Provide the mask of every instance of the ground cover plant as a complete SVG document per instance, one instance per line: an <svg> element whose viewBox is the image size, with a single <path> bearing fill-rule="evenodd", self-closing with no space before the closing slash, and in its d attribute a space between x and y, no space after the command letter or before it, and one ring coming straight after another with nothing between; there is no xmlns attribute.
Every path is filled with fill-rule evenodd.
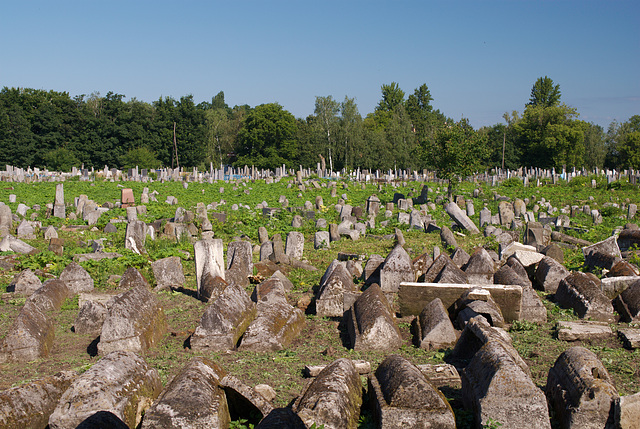
<svg viewBox="0 0 640 429"><path fill-rule="evenodd" d="M80 219L73 219L75 196L84 195L100 204L119 201L122 188L131 188L137 200L145 187L158 193L156 202L146 203L147 211L138 215L139 219L148 222L174 217L178 206L195 212L197 203L218 203L213 211L227 214L226 222L211 221L215 237L223 240L225 247L237 236L257 244L259 226L266 227L270 236L297 230L305 234L304 259L319 270L292 269L288 276L294 287L287 297L294 306L303 298L312 299L324 271L339 252L369 256L376 254L386 257L396 241L390 237L398 227L403 233L407 252L413 258L442 246L439 234L427 234L398 223L396 207L392 217L386 219L383 208L366 236L354 241L343 238L326 248L314 250L315 219L305 219L301 228L292 228L292 220L306 201L314 203L317 195L322 197L323 205L314 216L338 224L339 216L333 206L341 200L354 206L364 206L366 199L375 193L383 205L393 201L396 193L417 198L424 183L400 182L396 184L317 180L319 188L308 185L302 190L293 180L285 179L269 185L262 180L187 184L172 182L109 182L98 179L90 182L71 180L64 182L67 219L45 217L45 205L54 201L55 183L5 183L0 188L0 198L15 212L20 202L29 206L26 217L40 221L43 228L53 224L65 244L62 256L49 251L41 230L35 240L24 240L40 251L29 255L19 255L12 252L0 252L0 288L4 292L0 301L0 340L4 336L26 300L5 290L16 274L29 267L43 280L58 276L76 254L90 252L90 241L104 238L104 251L121 253L121 258L80 263L94 279L96 290L116 294L119 276L130 266L137 267L153 285L151 262L169 256L181 257L186 281L182 288L157 293L167 317L170 333L143 358L158 371L165 386L194 355L204 354L250 386L266 382L277 391L274 406L286 406L300 393L307 380L303 375L304 366L327 364L340 357L368 360L375 369L388 353L355 351L348 346L346 329L338 319L315 316L310 305L304 330L286 350L268 353L241 351L208 354L191 350L187 341L208 305L195 298L196 283L193 244L188 239L172 240L161 237L147 241L146 252L140 255L125 249L125 224L126 209L113 208L100 218L94 228L78 229L71 226L86 224ZM475 214L471 218L478 225L480 209L486 207L496 214L499 196L528 199L527 209L531 210L543 198L557 208L587 204L601 212L602 224L594 225L590 215L580 214L572 218L572 225L580 227L565 233L594 242L610 237L612 231L628 222L622 204L638 203L638 188L623 181L609 184L595 176L596 188L592 187L591 178L526 187L516 178L494 188L482 183L462 182L455 193L474 202ZM72 328L78 309L78 297L67 301L56 315L55 344L48 357L26 362L0 364L0 390L65 370L86 371L98 360L95 337L73 333ZM557 321L577 318L573 312L559 307L543 292L538 292L547 309L548 323L514 322L508 330L517 350L530 367L534 382L543 389L549 369L561 352L576 344L558 340L556 334ZM640 351L628 350L616 338L606 341L586 341L581 344L594 352L610 373L620 394L627 395L640 391ZM396 352L415 364L442 363L449 350L425 351L414 346L410 329L412 318L398 319L404 345ZM450 225L451 221L441 206L448 200L446 184L429 183L429 201L436 205L427 211L439 226ZM456 235L459 246L470 253L478 246L498 249L492 238L461 233ZM469 413L462 408L459 389L445 392L454 407L459 428L470 424ZM565 249L565 265L572 270L583 270L584 259L580 250ZM274 217L266 217L255 207L265 201L269 207L281 207L280 196L285 196L291 210L282 209ZM102 230L111 220L118 231L107 235ZM361 427L367 427L372 421L365 413L361 419ZM168 196L177 197L177 206L164 203ZM16 203L10 203L9 195L16 195ZM477 198L472 197L475 189L480 191Z"/></svg>

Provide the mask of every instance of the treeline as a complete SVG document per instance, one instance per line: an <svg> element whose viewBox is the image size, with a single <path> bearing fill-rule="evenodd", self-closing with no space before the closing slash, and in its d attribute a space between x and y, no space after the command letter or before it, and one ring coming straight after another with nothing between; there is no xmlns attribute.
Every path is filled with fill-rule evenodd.
<svg viewBox="0 0 640 429"><path fill-rule="evenodd" d="M432 106L432 97L426 84L407 96L397 83L381 85L381 98L374 111L362 117L354 98L335 99L331 96L316 96L314 114L304 118L296 118L276 102L253 107L246 105L229 107L221 91L209 101L196 104L191 94L177 99L165 97L149 103L134 99L124 101L125 95L115 93L82 95L71 98L68 93L24 88L3 88L0 92L0 165L43 167L58 170L69 170L73 165L100 168L104 166L154 168L162 166L196 166L206 170L210 164L254 165L259 168L274 168L281 165L312 167L323 160L328 168L409 169L435 168L445 177L463 174L470 169L499 166L514 168L522 166L640 168L640 115L634 116L624 123L613 122L606 131L600 126L579 120L577 110L560 102L560 88L546 77L536 80L522 114L516 111L504 115L505 123L474 130L464 118L456 122Z"/></svg>

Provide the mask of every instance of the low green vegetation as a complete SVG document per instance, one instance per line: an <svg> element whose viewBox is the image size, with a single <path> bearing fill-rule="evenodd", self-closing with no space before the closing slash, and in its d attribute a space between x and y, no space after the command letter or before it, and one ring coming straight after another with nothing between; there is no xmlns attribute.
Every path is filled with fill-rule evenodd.
<svg viewBox="0 0 640 429"><path fill-rule="evenodd" d="M121 222L126 216L125 209L112 209L99 220L96 230L69 228L85 222L71 219L74 198L83 194L100 204L119 201L122 185L132 188L137 200L144 186L158 193L158 202L149 203L139 219L149 222L173 217L178 206L195 212L197 203L218 203L214 211L228 215L225 223L212 220L214 234L226 244L238 236L257 244L259 226L265 226L270 236L292 231L291 222L305 201L315 202L316 196L322 196L324 205L315 215L335 224L339 216L334 207L344 193L346 203L363 207L367 197L376 193L384 207L399 192L410 198L419 196L423 183L410 182L397 184L336 182L337 196L331 197L333 182L315 178L321 186L300 190L288 179L267 186L264 181L205 184L190 183L187 190L179 183L107 182L97 178L94 182L66 181L64 187L68 215L65 220L45 216L45 204L53 202L55 183L12 183L0 188L0 201L9 201L9 194L17 195L16 203L7 203L14 213L20 202L31 207L26 215L41 222L43 227L54 225L64 242L64 251L61 256L49 251L40 231L37 240L25 240L41 251L31 255L0 254L3 291L20 270L30 268L43 280L57 276L76 254L90 252L90 241L103 238L104 251L121 253L120 258L80 263L92 276L99 291L115 292L119 276L129 267L137 267L153 285L151 262L169 256L180 256L187 282L182 289L156 293L165 311L170 331L164 341L145 355L146 361L158 370L164 385L194 356L203 354L249 385L270 384L278 394L274 406L286 406L299 394L307 381L303 376L304 366L327 364L340 357L368 360L374 368L385 359L387 353L354 351L348 345L346 329L339 319L321 318L308 311L304 330L288 349L271 353L240 352L226 353L204 353L192 351L187 341L207 306L193 297L196 288L193 244L187 239L176 241L161 237L146 242L146 253L139 255L124 249L125 224ZM524 185L520 179L511 179L494 188L482 183L460 182L454 194L473 200L476 214L471 218L478 224L480 210L485 206L496 214L498 205L494 193L511 198L528 199L527 210L533 210L543 198L559 209L567 205L589 205L603 214L603 224L594 225L590 215L579 214L570 221L586 231L567 230L563 232L594 242L602 240L627 222L622 203L638 202L638 189L622 179L619 186L608 186L598 176L595 188L591 187L591 178L537 187ZM305 235L305 259L319 271L292 269L288 275L294 286L288 298L294 306L303 297L312 297L326 268L339 252L357 254L367 258L374 254L386 256L396 242L388 236L400 228L406 241L405 247L412 259L441 245L439 233L427 234L397 223L397 210L387 219L383 209L376 219L376 227L358 241L343 239L324 249L313 250L314 219L305 219L301 230ZM55 345L49 357L30 362L0 365L3 374L0 389L67 369L85 371L100 358L90 351L93 339L70 331L78 309L78 297L66 302L57 316ZM508 328L515 347L529 366L535 383L544 389L549 369L561 352L575 344L558 340L556 334L557 321L577 319L573 312L554 305L546 294L539 292L548 312L548 322L540 325L524 321L515 322ZM587 341L581 344L596 353L610 373L620 394L636 393L640 380L640 352L625 350L616 338L608 341ZM427 351L415 347L412 342L411 317L397 321L405 343L397 352L416 364L442 363L448 352L444 350ZM450 225L451 221L442 208L447 199L447 183L427 183L431 190L428 200L439 203L427 212L440 225ZM0 301L0 339L4 335L26 300L5 293ZM462 407L460 389L450 389L444 393L451 400L459 427L470 427L474 419ZM470 254L479 245L497 250L495 239L461 234L456 236L459 245ZM267 218L254 208L265 200L270 207L281 207L278 200L283 194L292 210L281 210L272 218ZM565 265L572 270L582 270L584 259L580 250L564 249ZM372 417L365 412L360 419L360 428L372 427ZM118 232L107 234L102 232L103 226L113 220ZM177 197L178 205L165 204L165 198L171 195ZM484 427L498 428L502 423L489 419ZM251 427L251 422L238 420L233 427ZM474 189L480 190L480 198L472 198ZM632 256L631 261L638 264L638 256ZM237 211L230 208L235 204L240 206Z"/></svg>

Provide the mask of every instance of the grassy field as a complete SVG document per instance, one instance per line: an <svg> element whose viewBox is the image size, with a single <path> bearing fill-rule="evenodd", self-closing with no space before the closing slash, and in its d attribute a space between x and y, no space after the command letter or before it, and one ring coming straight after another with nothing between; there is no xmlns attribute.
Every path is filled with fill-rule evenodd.
<svg viewBox="0 0 640 429"><path fill-rule="evenodd" d="M58 275L76 253L86 253L91 240L105 237L105 251L118 251L122 258L81 264L92 276L99 291L117 293L117 277L129 266L137 267L150 282L155 282L149 263L167 256L181 256L186 280L183 290L158 292L169 323L169 333L161 344L145 355L146 361L158 370L164 385L197 353L188 349L188 337L197 325L207 305L193 298L196 286L192 244L189 240L173 241L162 238L147 242L145 255L137 255L124 249L125 223L116 223L118 233L106 234L100 232L109 220L127 218L125 209L113 209L99 219L96 230L75 231L65 227L84 223L80 220L45 218L45 205L54 201L55 183L20 184L4 183L0 191L0 201L8 202L10 193L16 195L17 202L8 204L14 213L19 203L28 205L27 219L33 216L45 226L54 225L66 244L63 257L46 250L47 244L41 235L35 240L26 240L42 252L31 256L0 253L0 289L6 288L17 273L26 268L34 269L42 280ZM132 187L137 201L144 186L158 193L158 203L147 204L147 213L138 217L148 222L172 218L178 206L194 211L197 203L219 203L215 211L227 213L227 223L212 221L216 238L223 238L225 245L235 237L242 237L257 244L259 226L265 226L270 235L292 231L291 220L307 200L314 203L317 195L323 196L324 206L315 216L336 223L339 215L333 207L344 193L348 204L364 206L367 197L375 193L384 204L393 200L394 192L418 197L423 183L408 183L397 186L338 182L336 197L331 197L330 183L317 189L310 185L303 191L290 181L284 180L269 186L262 181L243 183L190 184L187 190L180 183L92 182L65 181L65 198L69 215L75 197L84 194L99 204L118 201L122 187ZM340 357L368 360L375 367L386 357L386 353L358 352L349 348L345 327L338 320L307 314L307 324L301 335L285 350L273 353L234 352L208 354L228 372L250 385L270 384L278 394L274 405L286 406L299 394L307 380L303 376L303 366L326 364ZM598 178L598 188L590 188L591 180L576 179L570 183L525 188L513 180L497 188L471 183L463 183L456 192L468 199L477 187L481 196L473 200L476 213L472 219L477 223L480 210L485 206L497 213L495 193L512 198L527 198L530 211L543 198L559 209L567 205L588 205L601 211L604 223L596 226L585 213L572 218L572 224L588 229L579 237L594 242L610 237L612 230L627 223L622 204L640 203L638 188L619 182L609 185ZM395 243L392 239L381 239L399 227L404 231L407 250L412 258L441 245L439 235L407 230L397 224L397 210L385 228L379 226L385 218L382 210L370 235L357 241L343 239L322 250L313 250L314 220L306 220L300 229L305 235L305 259L319 271L292 270L288 276L295 286L288 297L293 306L304 295L312 296L325 269L339 252L386 256ZM77 299L68 301L56 316L55 344L49 356L32 362L0 364L0 390L67 369L83 372L97 361L95 337L75 334L71 329L78 310ZM557 340L555 330L556 321L576 318L573 312L560 308L539 292L547 308L548 322L542 325L515 323L509 330L517 350L529 365L535 384L544 389L549 369L562 351L576 344ZM620 394L631 394L640 390L640 351L627 351L616 338L608 341L579 343L595 352L610 373ZM410 330L411 318L397 320L405 342L397 352L416 364L444 362L448 350L426 351L413 346ZM4 337L25 299L5 293L0 301L0 337ZM458 244L470 254L477 245L497 249L495 241L479 236L458 236ZM270 207L279 207L278 198L285 195L292 210L282 210L274 218L265 219L254 207L265 200ZM458 390L447 389L446 394L452 402L460 428L470 424L470 416L462 409ZM565 261L568 269L581 270L583 261L581 250L565 249ZM440 205L429 213L440 225L449 225L451 221ZM428 199L433 202L447 194L443 185L429 184L433 190ZM178 198L178 205L171 206L163 202L169 194ZM366 412L361 419L363 428L371 424ZM245 206L236 211L230 209L233 204ZM614 330L627 325L613 324ZM41 210L32 210L37 203Z"/></svg>

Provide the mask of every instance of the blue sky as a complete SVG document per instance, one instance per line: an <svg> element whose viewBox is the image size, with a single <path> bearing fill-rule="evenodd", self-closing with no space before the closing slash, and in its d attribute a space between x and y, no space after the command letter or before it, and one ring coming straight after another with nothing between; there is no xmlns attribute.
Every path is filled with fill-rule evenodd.
<svg viewBox="0 0 640 429"><path fill-rule="evenodd" d="M222 90L229 105L277 102L299 118L313 113L315 96L354 97L363 116L373 111L381 97L380 86L396 81L407 95L426 82L434 99L432 105L453 119L468 118L474 127L500 123L504 112L522 111L536 78L547 75L560 85L563 102L578 109L581 119L607 127L614 118L621 122L640 112L640 1L316 1L70 1L23 1L2 1L0 86L33 88L68 92L72 95L111 91L151 102L162 96L180 97L192 93L196 102L206 101Z"/></svg>

